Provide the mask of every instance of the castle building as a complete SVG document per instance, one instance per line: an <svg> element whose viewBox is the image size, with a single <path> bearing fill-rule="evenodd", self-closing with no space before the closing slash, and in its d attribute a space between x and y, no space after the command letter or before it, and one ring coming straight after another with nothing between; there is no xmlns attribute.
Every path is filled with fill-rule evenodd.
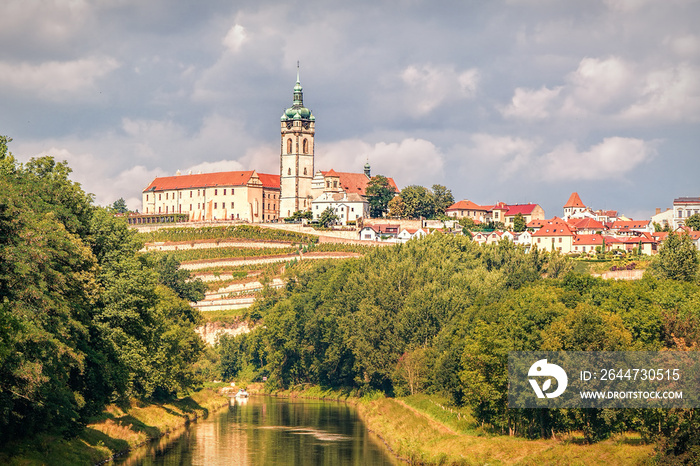
<svg viewBox="0 0 700 466"><path fill-rule="evenodd" d="M303 106L303 92L297 71L297 80L293 90L293 103L291 107L286 109L281 118L280 186L281 194L279 209L279 215L283 218L291 216L294 212L310 210L313 198L312 191L312 180L314 176L314 155L315 119L310 110Z"/></svg>

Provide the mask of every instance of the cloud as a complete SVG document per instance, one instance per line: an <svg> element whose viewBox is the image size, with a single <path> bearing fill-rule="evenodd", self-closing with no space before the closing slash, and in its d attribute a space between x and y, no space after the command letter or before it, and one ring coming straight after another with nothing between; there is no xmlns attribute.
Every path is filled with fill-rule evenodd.
<svg viewBox="0 0 700 466"><path fill-rule="evenodd" d="M546 181L586 180L623 179L625 175L644 163L650 161L656 154L656 142L648 142L640 139L617 137L610 137L586 151L579 152L573 143L565 143L558 146L544 156L540 157L534 162L534 166L544 171Z"/></svg>
<svg viewBox="0 0 700 466"><path fill-rule="evenodd" d="M236 23L229 31L223 40L223 44L229 49L234 52L238 52L242 46L248 39L246 31L244 27Z"/></svg>
<svg viewBox="0 0 700 466"><path fill-rule="evenodd" d="M361 173L366 160L370 163L373 176L379 174L393 178L400 187L415 184L430 186L441 181L444 161L444 156L436 146L428 140L408 138L397 142L381 142L370 144L360 140L344 140L324 146L320 153L317 149L315 170L328 170L332 168L337 171L344 171Z"/></svg>
<svg viewBox="0 0 700 466"><path fill-rule="evenodd" d="M700 117L700 69L685 62L670 67L656 68L645 68L641 65L626 61L618 57L602 58L585 58L580 61L577 69L566 76L565 84L551 89L544 86L538 90L516 88L510 104L501 108L501 113L504 117L526 120L576 120L577 126L585 123L589 128L606 127L612 123L625 126L641 124L645 125L681 121L697 121Z"/></svg>
<svg viewBox="0 0 700 466"><path fill-rule="evenodd" d="M540 90L530 90L522 88L516 88L515 92L510 105L502 109L503 116L527 119L543 119L550 116L551 108L552 104L559 95L563 87L558 87L554 89L549 89L543 86Z"/></svg>
<svg viewBox="0 0 700 466"><path fill-rule="evenodd" d="M105 76L120 66L115 59L108 57L94 57L68 61L51 61L38 64L0 62L0 86L10 88L16 91L36 94L43 98L58 101L74 100L78 95L88 99L96 99L88 94L95 89L96 81Z"/></svg>
<svg viewBox="0 0 700 466"><path fill-rule="evenodd" d="M454 67L449 65L437 66L427 64L419 66L413 65L409 66L402 71L400 77L405 86L404 103L406 107L417 111L415 116L421 116L431 112L447 101L455 99L469 99L475 96L478 84L479 76L477 70L471 69L460 72L456 71Z"/></svg>

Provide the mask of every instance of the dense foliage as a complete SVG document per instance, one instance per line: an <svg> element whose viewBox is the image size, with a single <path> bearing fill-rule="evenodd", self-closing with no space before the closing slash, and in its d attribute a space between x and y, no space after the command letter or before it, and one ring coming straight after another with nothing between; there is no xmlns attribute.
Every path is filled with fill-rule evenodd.
<svg viewBox="0 0 700 466"><path fill-rule="evenodd" d="M560 432L582 430L590 442L605 438L613 433L634 429L649 439L661 436L671 450L685 451L700 440L696 432L678 436L677 429L697 422L687 411L633 410L516 410L507 408L507 357L509 351L552 350L646 350L695 348L700 339L700 288L697 283L648 276L638 281L609 281L572 272L571 260L558 254L527 253L506 241L491 246L479 246L466 237L434 234L422 240L374 250L362 258L334 264L324 263L297 275L282 293L272 294L252 311L264 321L252 333L227 342L221 349L225 375L233 377L242 371L268 377L268 383L281 388L300 383L377 389L396 394L437 391L448 395L455 405L470 405L476 419L498 432L533 437L547 437Z"/></svg>
<svg viewBox="0 0 700 466"><path fill-rule="evenodd" d="M69 179L70 170L65 163L57 163L50 157L34 159L23 165L16 162L7 150L8 138L0 138L0 296L0 443L46 431L70 436L78 432L89 417L101 411L106 403L129 396L147 398L168 396L191 387L195 380L192 368L203 346L193 329L202 317L177 294L187 292L184 282L190 277L182 276L163 284L162 276L138 252L142 245L123 219L115 218L110 210L94 207L91 196Z"/></svg>
<svg viewBox="0 0 700 466"><path fill-rule="evenodd" d="M370 207L370 217L375 218L382 217L388 210L388 203L394 198L396 191L387 178L381 175L375 175L369 182L366 189L366 194Z"/></svg>

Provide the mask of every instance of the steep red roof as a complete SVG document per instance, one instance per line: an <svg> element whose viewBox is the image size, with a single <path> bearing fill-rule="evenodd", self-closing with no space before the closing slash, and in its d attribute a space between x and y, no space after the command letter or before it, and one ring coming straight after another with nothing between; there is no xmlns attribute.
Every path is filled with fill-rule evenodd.
<svg viewBox="0 0 700 466"><path fill-rule="evenodd" d="M514 216L519 213L523 215L531 215L533 210L537 207L537 204L521 204L523 205L517 204L519 205L508 205L508 210L505 215L508 216Z"/></svg>
<svg viewBox="0 0 700 466"><path fill-rule="evenodd" d="M325 173L326 176L338 176L341 187L348 194L353 193L365 196L365 191L370 179L363 173L358 173L336 172L332 169ZM400 192L393 178L387 178L389 185L394 188L395 192Z"/></svg>
<svg viewBox="0 0 700 466"><path fill-rule="evenodd" d="M602 223L596 220L591 218L587 218L577 219L571 218L566 222L571 226L578 230L604 230L607 228Z"/></svg>
<svg viewBox="0 0 700 466"><path fill-rule="evenodd" d="M546 220L538 219L534 219L527 223L527 225L526 225L528 229L533 228L539 228L543 226L547 221Z"/></svg>
<svg viewBox="0 0 700 466"><path fill-rule="evenodd" d="M536 232L531 235L534 237L566 236L573 236L573 233L567 224L561 219L557 217L553 217L555 218L545 221L541 228Z"/></svg>
<svg viewBox="0 0 700 466"><path fill-rule="evenodd" d="M573 192L570 197L566 204L565 203L564 208L577 207L586 207L581 200L577 192Z"/></svg>
<svg viewBox="0 0 700 466"><path fill-rule="evenodd" d="M462 200L455 203L446 209L446 211L455 210L481 210L485 211L487 209L472 202L468 200Z"/></svg>
<svg viewBox="0 0 700 466"><path fill-rule="evenodd" d="M573 244L579 246L588 245L595 246L600 245L602 246L604 238L602 235L594 234L583 234L575 236Z"/></svg>
<svg viewBox="0 0 700 466"><path fill-rule="evenodd" d="M248 183L255 172L253 171L232 171L228 172L223 172L203 174L180 175L165 177L156 177L143 192L150 191L158 191L193 188L202 188L218 186L244 186Z"/></svg>
<svg viewBox="0 0 700 466"><path fill-rule="evenodd" d="M627 230L648 228L651 221L647 220L637 221L633 220L629 221L618 221L613 222L611 229L614 229L623 231Z"/></svg>
<svg viewBox="0 0 700 466"><path fill-rule="evenodd" d="M267 174L259 173L258 176L263 186L263 187L267 188L280 189L280 175Z"/></svg>

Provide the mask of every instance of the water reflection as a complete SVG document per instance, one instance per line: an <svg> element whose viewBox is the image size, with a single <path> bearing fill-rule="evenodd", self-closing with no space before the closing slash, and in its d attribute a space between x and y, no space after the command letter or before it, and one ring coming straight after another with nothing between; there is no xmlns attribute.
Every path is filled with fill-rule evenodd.
<svg viewBox="0 0 700 466"><path fill-rule="evenodd" d="M369 434L357 416L353 407L342 403L301 400L280 399L268 397L253 397L246 399L232 399L228 410L216 414L192 426L181 435L135 451L126 458L118 460L119 464L140 465L335 465L390 465L397 464L379 443L375 437Z"/></svg>

